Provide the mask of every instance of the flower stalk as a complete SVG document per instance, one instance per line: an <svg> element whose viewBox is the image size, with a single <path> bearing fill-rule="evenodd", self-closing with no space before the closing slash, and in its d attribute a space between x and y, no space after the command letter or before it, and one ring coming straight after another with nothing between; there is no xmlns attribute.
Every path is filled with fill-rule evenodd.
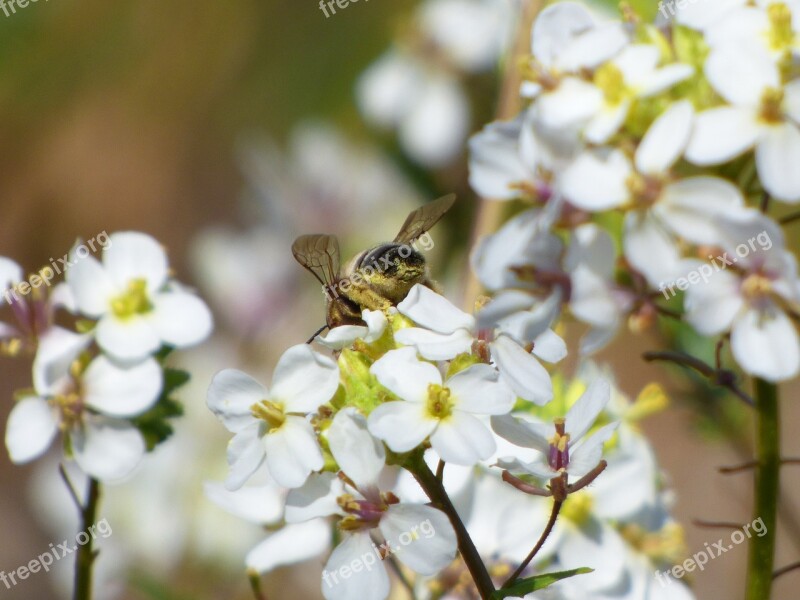
<svg viewBox="0 0 800 600"><path fill-rule="evenodd" d="M763 520L766 532L762 537L754 536L751 540L746 593L746 600L768 600L771 596L775 554L776 530L781 461L780 452L779 397L777 386L762 379L756 379L756 442L758 463L755 479L755 497L754 518Z"/></svg>
<svg viewBox="0 0 800 600"><path fill-rule="evenodd" d="M86 544L78 546L75 568L75 583L73 600L92 600L92 584L93 568L97 553L94 549L93 536L86 536L89 538ZM88 486L87 498L85 505L79 507L81 518L81 531L87 532L96 520L100 497L100 484L96 479L90 478Z"/></svg>
<svg viewBox="0 0 800 600"><path fill-rule="evenodd" d="M495 591L494 584L485 565L466 528L450 499L442 483L430 469L425 462L422 453L415 453L405 466L412 474L435 506L444 512L448 517L457 535L459 551L478 589L480 596L483 600L489 600Z"/></svg>

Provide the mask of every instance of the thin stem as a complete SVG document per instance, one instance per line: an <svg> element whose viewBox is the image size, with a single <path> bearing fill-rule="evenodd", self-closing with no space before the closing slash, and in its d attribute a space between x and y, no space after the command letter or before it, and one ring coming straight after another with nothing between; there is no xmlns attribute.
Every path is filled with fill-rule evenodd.
<svg viewBox="0 0 800 600"><path fill-rule="evenodd" d="M780 478L780 442L779 399L777 385L756 378L756 445L759 464L756 470L754 520L761 519L766 531L765 535L751 537L746 594L746 600L770 600L773 578L775 552L777 513Z"/></svg>
<svg viewBox="0 0 800 600"><path fill-rule="evenodd" d="M89 538L86 544L78 546L75 568L75 584L73 600L92 600L92 579L94 562L97 555L94 549L94 543L93 536L86 536ZM88 487L86 505L80 506L82 532L87 532L96 521L100 495L100 482L90 477Z"/></svg>
<svg viewBox="0 0 800 600"><path fill-rule="evenodd" d="M800 570L800 562L797 562L784 567L777 570L773 573L773 580L795 570Z"/></svg>
<svg viewBox="0 0 800 600"><path fill-rule="evenodd" d="M418 454L409 458L406 468L410 471L432 502L448 516L457 536L459 551L476 585L481 598L485 600L489 600L495 590L494 584L466 528L451 501L444 487L427 465L422 455Z"/></svg>
<svg viewBox="0 0 800 600"><path fill-rule="evenodd" d="M252 571L248 571L248 578L255 600L268 600L262 589L261 582L261 578L258 572Z"/></svg>
<svg viewBox="0 0 800 600"><path fill-rule="evenodd" d="M796 212L783 217L778 220L780 224L784 225L792 223L796 221L800 221L800 212Z"/></svg>
<svg viewBox="0 0 800 600"><path fill-rule="evenodd" d="M413 585L406 576L402 569L394 557L389 557L386 561L389 566L395 574L400 582L406 589L412 599L416 598L415 590Z"/></svg>
<svg viewBox="0 0 800 600"><path fill-rule="evenodd" d="M546 527L535 546L511 576L506 581L502 586L503 589L507 588L512 585L517 578L522 574L529 564L540 550L546 541L553 529L557 520L560 511L564 501L554 500L554 502L549 521Z"/></svg>
<svg viewBox="0 0 800 600"><path fill-rule="evenodd" d="M437 467L436 476L437 479L440 483L443 482L444 471L446 463L442 460L440 460Z"/></svg>

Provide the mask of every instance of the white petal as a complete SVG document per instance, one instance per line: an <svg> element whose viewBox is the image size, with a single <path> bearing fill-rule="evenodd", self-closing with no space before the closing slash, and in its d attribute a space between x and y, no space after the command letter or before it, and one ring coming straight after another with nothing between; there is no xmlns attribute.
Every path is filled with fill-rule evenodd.
<svg viewBox="0 0 800 600"><path fill-rule="evenodd" d="M451 416L441 422L431 436L431 445L445 462L466 466L471 466L482 460L488 459L496 451L496 444L492 435L485 425L477 418L465 412L455 410Z"/></svg>
<svg viewBox="0 0 800 600"><path fill-rule="evenodd" d="M160 244L153 238L146 234L138 232L121 232L110 235L109 242L103 253L103 264L118 288L125 289L131 281L141 279L147 281L147 290L151 294L159 290L167 280L168 264L165 252Z"/></svg>
<svg viewBox="0 0 800 600"><path fill-rule="evenodd" d="M336 415L327 433L331 453L342 471L360 488L367 488L377 484L378 477L385 465L385 451L383 445L370 434L367 428L367 420L353 408L341 409Z"/></svg>
<svg viewBox="0 0 800 600"><path fill-rule="evenodd" d="M519 196L520 191L513 185L530 180L535 165L524 165L520 156L519 141L522 119L518 117L516 121L491 123L471 138L469 144L470 155L469 166L470 173L469 178L470 185L483 199L510 200Z"/></svg>
<svg viewBox="0 0 800 600"><path fill-rule="evenodd" d="M161 340L150 319L142 316L134 316L129 318L121 319L110 313L103 316L97 324L96 333L97 344L106 352L121 361L133 361L140 360L155 353L161 346Z"/></svg>
<svg viewBox="0 0 800 600"><path fill-rule="evenodd" d="M692 76L695 72L692 66L685 64L670 64L655 71L638 83L637 88L639 97L647 98L661 93Z"/></svg>
<svg viewBox="0 0 800 600"><path fill-rule="evenodd" d="M204 302L194 294L173 291L156 295L153 300L154 307L153 314L153 327L163 342L172 346L183 348L198 344L209 336L213 328L213 319L210 311Z"/></svg>
<svg viewBox="0 0 800 600"><path fill-rule="evenodd" d="M766 51L757 45L743 44L734 42L718 48L712 51L705 63L705 73L712 86L724 99L734 105L750 107L758 107L765 89L775 89L780 87L780 76L776 65Z"/></svg>
<svg viewBox="0 0 800 600"><path fill-rule="evenodd" d="M330 400L336 392L339 384L339 368L333 360L313 351L308 344L299 344L288 349L280 358L273 374L271 399L284 403L286 412L306 413L315 411L324 403Z"/></svg>
<svg viewBox="0 0 800 600"><path fill-rule="evenodd" d="M580 155L563 173L560 182L561 189L568 201L578 207L590 211L601 211L619 206L625 202L629 195L627 181L632 171L629 161L621 151L614 150L606 154L596 151L587 151Z"/></svg>
<svg viewBox="0 0 800 600"><path fill-rule="evenodd" d="M585 6L576 2L563 2L547 6L541 12L535 22L531 37L532 54L546 67L552 67L558 57L567 47L576 35L590 29L594 26L594 20Z"/></svg>
<svg viewBox="0 0 800 600"><path fill-rule="evenodd" d="M567 356L568 352L566 342L551 329L547 329L544 333L535 338L532 353L543 360L550 363L558 363Z"/></svg>
<svg viewBox="0 0 800 600"><path fill-rule="evenodd" d="M589 518L581 527L572 529L562 540L559 550L559 567L565 569L588 567L594 569L593 573L582 575L575 579L575 586L579 586L579 590L589 589L593 590L612 589L617 586L624 588L624 578L626 574L626 544L612 526L595 518ZM586 597L578 594L580 598Z"/></svg>
<svg viewBox="0 0 800 600"><path fill-rule="evenodd" d="M642 174L653 175L665 172L678 160L687 146L692 129L694 110L689 101L681 101L675 103L666 111L655 120L642 140L636 152L635 159L636 168Z"/></svg>
<svg viewBox="0 0 800 600"><path fill-rule="evenodd" d="M535 298L529 293L517 290L505 290L500 292L486 305L477 313L478 325L478 329L493 329L500 322L512 316L521 311L527 310L533 306L535 302ZM542 331L550 325L549 321L541 326ZM544 317L542 321L548 320Z"/></svg>
<svg viewBox="0 0 800 600"><path fill-rule="evenodd" d="M385 441L389 448L396 452L407 452L415 448L430 435L437 426L438 421L427 416L426 408L423 404L414 402L396 401L380 405L371 413L368 419L368 427L370 432L377 437Z"/></svg>
<svg viewBox="0 0 800 600"><path fill-rule="evenodd" d="M275 481L284 487L293 488L303 485L310 473L322 469L324 463L322 455L313 427L303 417L288 416L282 426L276 430L270 432L263 438L268 466Z"/></svg>
<svg viewBox="0 0 800 600"><path fill-rule="evenodd" d="M573 481L581 478L597 467L602 457L603 446L614 434L620 423L611 423L601 428L580 444L575 449L571 454L568 470Z"/></svg>
<svg viewBox="0 0 800 600"><path fill-rule="evenodd" d="M65 277L74 298L78 310L85 315L92 318L96 318L106 313L110 308L111 300L124 291L124 288L117 288L103 266L93 257L89 257L79 260L66 271Z"/></svg>
<svg viewBox="0 0 800 600"><path fill-rule="evenodd" d="M598 88L591 84L575 78L567 78L561 82L558 88L541 96L536 105L538 118L545 127L556 130L580 127L600 110L603 100L602 92Z"/></svg>
<svg viewBox="0 0 800 600"><path fill-rule="evenodd" d="M225 482L226 489L233 491L240 489L261 466L265 458L265 448L262 438L264 434L265 426L263 422L255 421L240 429L230 441L227 448L227 460L231 470Z"/></svg>
<svg viewBox="0 0 800 600"><path fill-rule="evenodd" d="M326 336L316 336L315 341L326 347L338 350L351 346L357 339L362 339L367 335L368 331L367 327L355 325L343 325L330 330Z"/></svg>
<svg viewBox="0 0 800 600"><path fill-rule="evenodd" d="M786 123L779 126L769 127L757 145L756 158L759 176L766 190L772 194L776 199L794 203L800 201L800 173L796 167L800 162L800 132L794 123Z"/></svg>
<svg viewBox="0 0 800 600"><path fill-rule="evenodd" d="M753 110L746 108L722 107L708 110L696 115L693 133L686 151L686 157L690 162L702 166L720 164L738 156L752 147L760 136L763 128L759 123Z"/></svg>
<svg viewBox="0 0 800 600"><path fill-rule="evenodd" d="M361 600L384 600L388 597L390 589L390 579L368 532L358 532L347 536L333 551L323 570L321 589L326 600L351 600L357 598Z"/></svg>
<svg viewBox="0 0 800 600"><path fill-rule="evenodd" d="M412 288L407 296L397 307L400 313L411 319L420 326L439 333L449 334L459 329L473 330L476 325L473 316L459 309L444 297L424 285L418 284Z"/></svg>
<svg viewBox="0 0 800 600"><path fill-rule="evenodd" d="M381 127L395 127L408 111L422 76L418 64L397 52L392 51L385 54L371 65L361 76L357 85L357 96L360 109L367 119Z"/></svg>
<svg viewBox="0 0 800 600"><path fill-rule="evenodd" d="M266 573L279 567L302 562L321 555L330 545L331 535L330 525L323 519L317 519L305 523L289 525L283 527L271 535L248 553L245 561L248 568L260 573Z"/></svg>
<svg viewBox="0 0 800 600"><path fill-rule="evenodd" d="M21 282L23 279L23 269L18 263L7 257L0 257L0 288L4 292L16 284Z"/></svg>
<svg viewBox="0 0 800 600"><path fill-rule="evenodd" d="M243 487L236 491L228 491L221 482L204 482L203 489L205 496L212 502L229 513L252 523L267 525L274 525L282 519L284 510L283 493L275 484Z"/></svg>
<svg viewBox="0 0 800 600"><path fill-rule="evenodd" d="M577 36L559 56L556 65L563 70L575 72L585 68L592 69L615 56L629 43L629 36L622 22L605 22Z"/></svg>
<svg viewBox="0 0 800 600"><path fill-rule="evenodd" d="M232 369L226 369L217 374L213 379L209 387L207 397L207 406L223 423L229 431L236 433L253 423L252 406L269 397L266 388L250 376L240 371Z"/></svg>
<svg viewBox="0 0 800 600"><path fill-rule="evenodd" d="M553 397L552 384L549 374L535 358L518 344L507 336L502 335L490 344L492 358L501 374L503 380L519 397L542 405L550 401Z"/></svg>
<svg viewBox="0 0 800 600"><path fill-rule="evenodd" d="M584 129L584 136L587 141L593 144L604 144L617 133L627 117L631 104L631 100L625 99L618 104L613 106L604 106L589 122Z"/></svg>
<svg viewBox="0 0 800 600"><path fill-rule="evenodd" d="M652 212L631 211L625 217L624 242L624 254L629 263L646 277L651 286L655 287L666 281L670 281L676 273L680 260L680 256L675 242L662 224L657 221Z"/></svg>
<svg viewBox="0 0 800 600"><path fill-rule="evenodd" d="M796 79L784 86L784 102L783 107L784 111L791 119L800 124L800 79Z"/></svg>
<svg viewBox="0 0 800 600"><path fill-rule="evenodd" d="M45 397L57 394L68 381L70 367L79 354L91 343L91 336L78 334L57 326L53 326L40 337L36 355L33 366L33 374L34 386L38 394Z"/></svg>
<svg viewBox="0 0 800 600"><path fill-rule="evenodd" d="M45 399L34 397L30 397L22 400L14 405L9 416L6 431L5 442L11 461L15 464L22 464L38 458L46 452L58 432L59 424L59 416L58 411L49 405Z"/></svg>
<svg viewBox="0 0 800 600"><path fill-rule="evenodd" d="M686 2L678 4L678 10L677 19L679 23L686 25L695 29L702 30L718 22L728 13L735 8L746 4L748 0L717 0L709 2Z"/></svg>
<svg viewBox="0 0 800 600"><path fill-rule="evenodd" d="M477 364L459 372L446 381L445 385L450 389L455 402L458 409L475 414L494 415L509 413L517 398L512 391L504 385L499 383L499 374L494 368L485 364Z"/></svg>
<svg viewBox="0 0 800 600"><path fill-rule="evenodd" d="M637 43L627 46L612 62L622 73L627 83L635 85L654 71L659 63L660 57L660 51L655 45Z"/></svg>
<svg viewBox="0 0 800 600"><path fill-rule="evenodd" d="M163 383L163 372L157 361L151 358L132 366L121 366L114 363L102 354L93 360L83 375L83 394L85 403L90 407L100 412L113 417L133 417L143 413L153 406L159 398Z"/></svg>
<svg viewBox="0 0 800 600"><path fill-rule="evenodd" d="M429 360L451 360L461 353L470 352L474 340L472 335L467 329L460 329L451 334L440 334L427 329L415 328L406 328L398 331L395 335L395 341L402 345L413 346L421 356Z"/></svg>
<svg viewBox="0 0 800 600"><path fill-rule="evenodd" d="M746 372L773 382L788 380L796 376L800 370L800 342L794 323L776 304L770 304L761 310L754 308L749 309L734 323L731 338L731 344L734 357Z"/></svg>
<svg viewBox="0 0 800 600"><path fill-rule="evenodd" d="M336 499L344 493L341 481L335 473L325 472L319 474L312 473L303 486L290 490L286 497L285 519L289 523L295 523L302 522L319 517L324 517L342 513Z"/></svg>
<svg viewBox="0 0 800 600"><path fill-rule="evenodd" d="M494 416L491 420L493 430L501 437L517 446L536 449L545 454L549 452L550 445L549 440L554 432L553 426L530 420L526 418L508 415Z"/></svg>
<svg viewBox="0 0 800 600"><path fill-rule="evenodd" d="M738 212L744 205L744 200L738 187L721 178L700 176L678 181L667 186L663 191L661 200L653 208L653 213L677 235L696 244L719 245L725 237L721 230L719 216Z"/></svg>
<svg viewBox="0 0 800 600"><path fill-rule="evenodd" d="M425 576L432 576L448 566L455 558L457 547L456 534L447 516L441 511L425 505L397 504L391 506L380 522L379 528L385 539L396 551L397 558L414 571Z"/></svg>
<svg viewBox="0 0 800 600"><path fill-rule="evenodd" d="M571 443L575 443L585 435L610 400L611 396L611 389L609 383L604 379L597 376L589 385L583 394L567 413L565 427L571 438Z"/></svg>
<svg viewBox="0 0 800 600"><path fill-rule="evenodd" d="M441 385L442 381L441 375L434 365L417 360L415 348L403 348L390 351L373 364L370 370L382 385L404 400L416 403L424 402L427 398L429 384Z"/></svg>
<svg viewBox="0 0 800 600"><path fill-rule="evenodd" d="M365 309L362 313L362 318L367 325L368 334L363 338L367 343L371 343L381 338L388 324L387 318L383 311L379 310L373 310Z"/></svg>
<svg viewBox="0 0 800 600"><path fill-rule="evenodd" d="M144 456L146 448L144 440L139 430L131 426L128 422L109 419L97 419L85 420L84 428L72 431L70 436L74 457L79 466L89 475L104 482L113 482L123 479L132 473Z"/></svg>
<svg viewBox="0 0 800 600"><path fill-rule="evenodd" d="M704 266L698 262L690 265L708 280L691 286L687 289L685 299L686 319L696 331L706 336L715 336L729 330L735 317L743 307L744 302L740 294L740 279L730 271L717 271L709 264ZM707 276L709 270L712 274Z"/></svg>

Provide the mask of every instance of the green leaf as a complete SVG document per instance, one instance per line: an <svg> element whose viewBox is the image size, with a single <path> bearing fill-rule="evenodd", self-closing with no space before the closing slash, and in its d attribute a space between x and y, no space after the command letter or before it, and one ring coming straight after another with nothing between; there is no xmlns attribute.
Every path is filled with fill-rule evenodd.
<svg viewBox="0 0 800 600"><path fill-rule="evenodd" d="M165 367L164 374L163 389L157 403L147 412L133 419L133 423L141 432L145 440L148 453L152 451L156 446L169 438L174 430L169 420L182 416L184 412L182 404L172 397L173 393L188 382L191 375L185 371Z"/></svg>
<svg viewBox="0 0 800 600"><path fill-rule="evenodd" d="M548 587L559 581L578 575L587 574L593 572L593 569L587 568L578 568L573 570L543 574L519 580L508 588L497 590L492 596L492 600L501 600L508 597L523 597L528 594Z"/></svg>

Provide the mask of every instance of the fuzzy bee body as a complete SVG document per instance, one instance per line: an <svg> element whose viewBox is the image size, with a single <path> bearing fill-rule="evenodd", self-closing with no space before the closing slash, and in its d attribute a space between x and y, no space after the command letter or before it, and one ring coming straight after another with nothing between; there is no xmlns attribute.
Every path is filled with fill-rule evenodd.
<svg viewBox="0 0 800 600"><path fill-rule="evenodd" d="M449 195L413 211L408 217L394 241L385 243L363 251L351 259L340 273L339 266L339 245L335 236L321 234L301 236L293 243L292 250L298 262L314 274L323 286L327 302L326 320L328 329L343 325L364 325L361 317L363 309L384 310L401 302L415 284L421 284L433 287L424 257L412 244L438 221L453 204L455 196Z"/></svg>

